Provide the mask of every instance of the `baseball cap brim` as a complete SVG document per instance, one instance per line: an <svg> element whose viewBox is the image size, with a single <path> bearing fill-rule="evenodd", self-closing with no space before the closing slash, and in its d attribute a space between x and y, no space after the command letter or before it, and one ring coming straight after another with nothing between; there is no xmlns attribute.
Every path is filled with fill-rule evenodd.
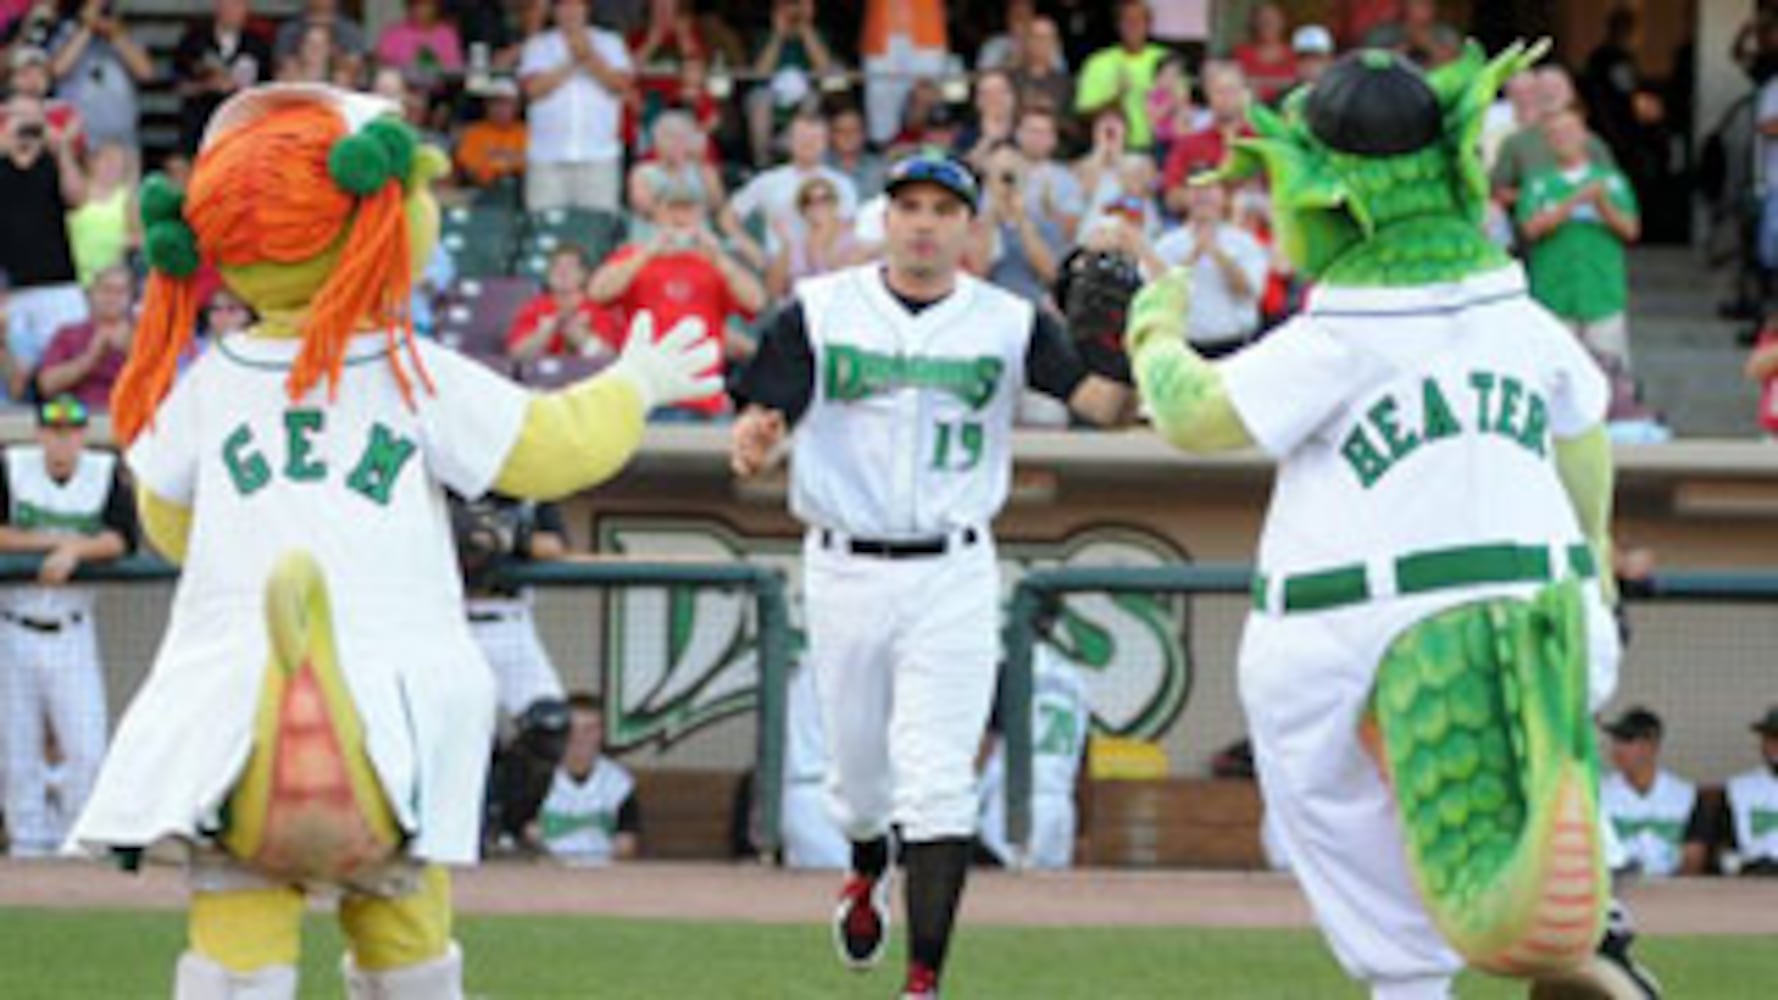
<svg viewBox="0 0 1778 1000"><path fill-rule="evenodd" d="M917 184L930 184L952 194L973 212L978 204L979 192L974 176L964 165L947 157L917 154L899 162L892 168L884 186L885 193L892 196L901 190Z"/></svg>

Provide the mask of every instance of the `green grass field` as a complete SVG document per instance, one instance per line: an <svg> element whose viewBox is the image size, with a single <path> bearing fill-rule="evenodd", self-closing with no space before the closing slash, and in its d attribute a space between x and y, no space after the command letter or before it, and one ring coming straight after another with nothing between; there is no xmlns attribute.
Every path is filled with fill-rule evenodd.
<svg viewBox="0 0 1778 1000"><path fill-rule="evenodd" d="M577 917L465 917L457 931L469 957L468 992L484 998L759 998L763 1000L890 998L900 984L894 963L864 977L837 968L822 927L649 922ZM955 947L946 995L969 1000L1003 998L1358 998L1314 935L1308 932L1157 929L967 927ZM182 946L183 918L173 913L0 909L0 995L10 1000L167 997L171 963ZM1778 951L1767 938L1695 937L1646 941L1641 953L1661 974L1674 1000L1763 1000L1778 996ZM337 961L341 940L331 919L318 914L308 919L303 997L339 997ZM1459 984L1463 1000L1522 996L1522 990L1501 981L1470 975Z"/></svg>

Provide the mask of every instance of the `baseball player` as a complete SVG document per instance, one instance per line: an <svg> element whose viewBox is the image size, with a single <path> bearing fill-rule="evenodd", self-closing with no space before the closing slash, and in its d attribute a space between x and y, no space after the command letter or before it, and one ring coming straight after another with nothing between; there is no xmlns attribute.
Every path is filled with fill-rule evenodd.
<svg viewBox="0 0 1778 1000"><path fill-rule="evenodd" d="M980 838L985 849L1006 866L1051 869L1069 868L1073 863L1077 825L1076 788L1091 721L1083 676L1071 660L1049 642L1040 642L1033 650L1031 833L1028 849L1020 854L1006 835L1005 742L997 738L982 772L979 792L981 804Z"/></svg>
<svg viewBox="0 0 1778 1000"><path fill-rule="evenodd" d="M471 632L493 669L500 706L505 715L516 719L538 700L562 700L563 685L540 639L533 615L533 595L529 589L502 588L487 578L493 561L506 557L528 560L559 559L567 553L565 529L558 505L491 494L473 502L453 497L453 523L467 598L466 613Z"/></svg>
<svg viewBox="0 0 1778 1000"><path fill-rule="evenodd" d="M1602 780L1601 795L1603 810L1622 846L1622 858L1611 864L1612 870L1657 877L1702 872L1707 848L1703 837L1695 785L1660 766L1659 755L1664 733L1662 719L1649 709L1637 705L1625 711L1620 717L1603 728L1610 738L1611 773Z"/></svg>
<svg viewBox="0 0 1778 1000"><path fill-rule="evenodd" d="M755 475L793 427L791 512L807 526L803 555L806 622L829 759L829 804L852 844L851 870L835 914L836 945L843 961L860 970L880 961L887 938L891 826L903 843L910 933L905 996L935 997L976 828L974 759L992 701L999 655L999 577L990 525L1006 498L1011 469L1012 418L1020 393L1028 386L1063 400L1084 419L1107 426L1124 419L1130 398L1126 386L1087 371L1059 323L1026 301L959 272L977 201L977 184L967 168L935 152L898 161L887 180L886 261L807 280L767 324L759 353L738 394L744 408L734 427L732 463L738 475Z"/></svg>
<svg viewBox="0 0 1778 1000"><path fill-rule="evenodd" d="M1732 777L1726 785L1724 808L1726 822L1721 822L1722 868L1725 874L1778 875L1778 705L1774 705L1750 726L1759 739L1761 765Z"/></svg>
<svg viewBox="0 0 1778 1000"><path fill-rule="evenodd" d="M104 753L107 715L91 590L66 585L81 563L118 558L133 548L135 527L128 489L121 484L115 455L85 448L86 407L71 395L61 395L37 407L36 445L8 447L4 454L4 477L0 479L0 508L6 519L0 530L0 551L41 553L44 558L37 585L8 587L0 592L0 702L4 709L5 767L9 774L4 802L12 857L38 857L52 854L62 843L92 788ZM44 749L52 741L61 763L53 769Z"/></svg>
<svg viewBox="0 0 1778 1000"><path fill-rule="evenodd" d="M1396 56L1371 50L1344 58L1281 115L1254 109L1255 139L1238 141L1229 174L1269 173L1282 244L1318 286L1306 312L1237 356L1211 365L1185 346L1191 276L1178 270L1144 290L1132 308L1128 345L1144 400L1165 439L1192 452L1258 446L1280 464L1260 546L1253 610L1240 646L1239 681L1267 810L1336 958L1380 1000L1445 1000L1464 962L1538 981L1533 996L1654 997L1658 987L1627 955L1627 935L1604 922L1607 899L1590 713L1615 685L1618 643L1608 604L1611 451L1602 425L1609 392L1602 374L1569 333L1527 296L1523 270L1486 242L1479 227L1487 192L1473 158L1479 119L1502 80L1538 54L1512 49L1491 63L1473 44L1460 61L1428 78Z"/></svg>
<svg viewBox="0 0 1778 1000"><path fill-rule="evenodd" d="M536 838L551 856L573 865L601 865L636 857L640 848L641 816L634 792L635 782L627 768L603 755L603 703L597 696L579 691L568 698L571 726L567 749L540 812L536 832Z"/></svg>

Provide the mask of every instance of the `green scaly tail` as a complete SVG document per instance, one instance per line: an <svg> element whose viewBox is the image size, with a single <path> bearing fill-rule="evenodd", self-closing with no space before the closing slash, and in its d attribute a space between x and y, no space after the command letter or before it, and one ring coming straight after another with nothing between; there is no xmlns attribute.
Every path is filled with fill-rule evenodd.
<svg viewBox="0 0 1778 1000"><path fill-rule="evenodd" d="M1393 642L1380 667L1373 707L1404 828L1411 870L1432 918L1453 947L1473 966L1508 976L1535 976L1571 968L1590 957L1602 931L1609 894L1598 824L1598 755L1588 711L1585 619L1579 583L1570 581L1544 588L1529 601L1495 600L1455 608L1414 626Z"/></svg>

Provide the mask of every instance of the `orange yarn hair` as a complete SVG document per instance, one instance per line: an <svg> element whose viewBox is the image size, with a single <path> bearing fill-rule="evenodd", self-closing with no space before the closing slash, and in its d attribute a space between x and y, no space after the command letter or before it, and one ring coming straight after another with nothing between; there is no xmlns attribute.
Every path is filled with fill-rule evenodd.
<svg viewBox="0 0 1778 1000"><path fill-rule="evenodd" d="M399 357L405 351L427 392L433 388L417 353L409 309L413 270L402 184L394 178L368 196L356 199L337 184L329 172L329 151L348 133L344 119L330 107L315 104L283 107L221 136L198 156L182 209L203 261L225 267L255 264L300 264L326 252L344 237L339 259L312 298L302 322L302 345L285 384L291 401L299 400L326 376L330 401L335 398L351 336L368 325L387 331L389 362L405 402L413 405L412 382ZM180 357L193 336L199 310L194 279L154 271L148 280L132 350L111 399L114 434L125 447L147 426L174 383Z"/></svg>

